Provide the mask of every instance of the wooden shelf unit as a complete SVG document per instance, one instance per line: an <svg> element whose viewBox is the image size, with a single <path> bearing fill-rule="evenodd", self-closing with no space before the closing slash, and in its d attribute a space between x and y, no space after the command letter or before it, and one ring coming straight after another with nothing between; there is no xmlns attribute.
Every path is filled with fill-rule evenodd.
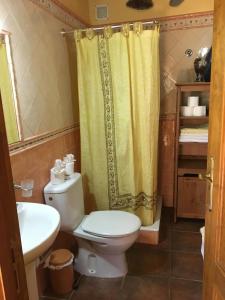
<svg viewBox="0 0 225 300"><path fill-rule="evenodd" d="M210 83L198 82L192 83L178 83L177 88L176 113L177 111L176 129L175 165L175 176L174 180L175 184L174 196L174 221L176 221L177 217L190 218L204 218L206 187L206 183L198 178L198 173L206 173L207 163L207 153L208 143L186 142L179 142L180 130L183 127L207 124L209 119L208 114L208 101L209 97ZM184 96L198 95L200 98L200 106L203 96L205 96L203 105L207 105L207 116L199 117L186 117L180 115L180 106L184 104Z"/></svg>

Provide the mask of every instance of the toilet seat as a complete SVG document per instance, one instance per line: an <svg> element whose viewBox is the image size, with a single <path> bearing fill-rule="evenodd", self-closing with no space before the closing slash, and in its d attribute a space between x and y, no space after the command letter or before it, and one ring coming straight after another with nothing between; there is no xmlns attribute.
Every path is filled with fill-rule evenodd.
<svg viewBox="0 0 225 300"><path fill-rule="evenodd" d="M83 231L89 234L94 235L101 237L106 237L110 238L123 237L131 234L139 230L141 226L140 219L136 216L128 212L111 210L112 211L96 211L89 214L82 223L81 227Z"/></svg>

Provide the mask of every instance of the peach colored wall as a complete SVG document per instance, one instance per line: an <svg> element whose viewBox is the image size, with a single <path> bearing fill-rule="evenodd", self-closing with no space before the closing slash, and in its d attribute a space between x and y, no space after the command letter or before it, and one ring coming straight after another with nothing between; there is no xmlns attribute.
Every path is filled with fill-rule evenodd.
<svg viewBox="0 0 225 300"><path fill-rule="evenodd" d="M31 202L44 203L43 190L44 186L48 183L49 179L50 169L54 163L55 158L62 158L65 154L69 153L73 153L77 160L75 164L75 169L80 172L80 141L79 128L77 128L69 133L65 133L65 134L44 142L29 149L26 149L17 153L13 153L10 155L14 183L20 183L21 180L30 178L34 180L34 185L33 196L30 198L22 198L20 189L16 191L16 201L27 201Z"/></svg>
<svg viewBox="0 0 225 300"><path fill-rule="evenodd" d="M169 7L169 0L153 0L154 6L150 9L142 11L135 10L127 7L126 4L127 1L103 0L89 0L89 7L90 21L91 25L104 24L117 23L130 21L141 20L145 20L154 18L178 15L192 13L209 11L213 10L214 4L214 0L185 0L182 4L177 7ZM96 20L95 15L95 5L108 4L108 11L109 15L108 20L100 21Z"/></svg>
<svg viewBox="0 0 225 300"><path fill-rule="evenodd" d="M14 64L15 77L18 102L20 112L21 128L24 140L51 131L58 130L75 124L75 111L74 104L77 100L71 90L72 88L69 64L69 59L68 46L65 39L60 34L61 29L70 30L75 27L79 28L83 25L75 19L71 20L72 27L66 24L66 18L58 6L53 8L55 12L62 17L56 17L50 9L48 10L40 5L41 0L37 1L37 5L29 0L20 1L9 0L5 1L0 1L0 27L12 33L11 36L12 57Z"/></svg>

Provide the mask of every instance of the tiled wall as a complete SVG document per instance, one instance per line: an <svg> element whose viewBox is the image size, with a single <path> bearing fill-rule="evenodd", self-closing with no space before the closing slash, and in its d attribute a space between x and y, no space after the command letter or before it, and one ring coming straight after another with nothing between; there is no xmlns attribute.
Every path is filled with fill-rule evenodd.
<svg viewBox="0 0 225 300"><path fill-rule="evenodd" d="M160 48L161 88L161 114L165 115L168 114L172 114L176 112L176 107L175 103L176 97L176 89L175 82L191 82L195 80L194 65L193 67L194 60L197 56L199 49L203 47L210 47L212 44L213 18L212 13L205 13L201 14L186 15L178 17L167 18L161 20ZM187 57L185 54L186 49L191 49L193 53L192 57Z"/></svg>
<svg viewBox="0 0 225 300"><path fill-rule="evenodd" d="M22 198L20 189L16 191L16 201L27 201L31 202L44 203L43 190L44 186L48 183L49 179L49 172L56 158L62 158L68 153L74 153L76 160L75 167L76 171L80 172L80 143L79 126L69 132L53 138L40 144L27 149L11 153L11 163L13 175L13 179L15 183L20 183L21 180L26 179L34 179L34 187L33 194L31 198Z"/></svg>
<svg viewBox="0 0 225 300"><path fill-rule="evenodd" d="M16 84L22 127L22 132L25 139L51 131L73 125L76 120L74 113L75 109L74 104L78 99L74 100L71 90L71 79L69 65L69 55L65 38L60 33L61 29L71 30L72 26L74 28L82 27L81 23L62 11L63 10L49 0L48 1L12 0L0 0L0 27L10 32L13 59L15 72Z"/></svg>

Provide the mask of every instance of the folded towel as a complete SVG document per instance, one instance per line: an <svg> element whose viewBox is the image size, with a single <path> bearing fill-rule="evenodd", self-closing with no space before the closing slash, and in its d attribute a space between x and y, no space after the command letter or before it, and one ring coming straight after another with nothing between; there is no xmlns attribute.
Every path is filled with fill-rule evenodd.
<svg viewBox="0 0 225 300"><path fill-rule="evenodd" d="M181 134L207 134L208 132L208 124L204 124L200 125L191 127L187 127L181 128Z"/></svg>
<svg viewBox="0 0 225 300"><path fill-rule="evenodd" d="M192 142L207 143L208 141L208 124L203 124L201 125L190 127L181 128L179 140L181 142Z"/></svg>
<svg viewBox="0 0 225 300"><path fill-rule="evenodd" d="M179 142L191 142L204 143L208 143L208 134L207 136L197 135L181 135L179 138Z"/></svg>

